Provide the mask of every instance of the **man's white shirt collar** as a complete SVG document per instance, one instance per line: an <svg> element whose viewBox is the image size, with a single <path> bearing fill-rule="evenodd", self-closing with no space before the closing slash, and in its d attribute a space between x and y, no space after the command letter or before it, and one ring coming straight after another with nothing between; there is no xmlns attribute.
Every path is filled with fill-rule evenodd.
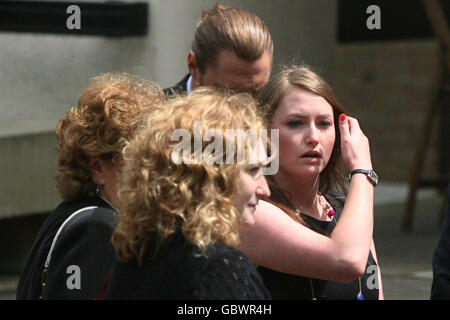
<svg viewBox="0 0 450 320"><path fill-rule="evenodd" d="M192 90L191 91L192 76L190 75L187 81L186 88L187 95L188 94L190 94Z"/></svg>

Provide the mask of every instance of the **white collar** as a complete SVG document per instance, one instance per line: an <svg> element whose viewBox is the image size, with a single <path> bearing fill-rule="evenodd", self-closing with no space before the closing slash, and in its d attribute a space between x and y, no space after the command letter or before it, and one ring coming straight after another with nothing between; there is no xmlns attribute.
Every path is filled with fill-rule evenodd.
<svg viewBox="0 0 450 320"><path fill-rule="evenodd" d="M190 94L192 90L191 87L192 80L192 76L190 75L187 81L186 88L187 95L188 94Z"/></svg>

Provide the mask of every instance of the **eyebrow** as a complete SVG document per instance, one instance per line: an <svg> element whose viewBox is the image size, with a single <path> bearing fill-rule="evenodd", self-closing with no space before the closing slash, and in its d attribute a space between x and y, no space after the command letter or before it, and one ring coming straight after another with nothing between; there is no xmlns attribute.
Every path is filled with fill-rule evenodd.
<svg viewBox="0 0 450 320"><path fill-rule="evenodd" d="M309 116L302 114L300 114L295 112L293 113L289 113L284 116L289 117L295 117L304 118L308 118ZM323 118L328 118L328 117L332 118L335 116L332 114L321 114L316 117Z"/></svg>

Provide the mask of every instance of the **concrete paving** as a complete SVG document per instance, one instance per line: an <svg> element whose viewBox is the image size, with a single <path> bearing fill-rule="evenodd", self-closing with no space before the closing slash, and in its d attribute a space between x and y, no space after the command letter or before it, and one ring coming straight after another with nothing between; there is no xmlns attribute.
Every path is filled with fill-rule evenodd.
<svg viewBox="0 0 450 320"><path fill-rule="evenodd" d="M402 218L404 213L405 200L407 195L407 185L395 184L381 184L375 191L375 216L374 237L377 253L382 275L385 300L429 300L432 278L432 268L431 263L434 250L439 240L441 231L439 221L443 198L441 194L433 190L421 190L418 195L417 204L414 215L413 226L410 233L405 233L401 231ZM19 275L0 275L0 299L15 299L15 292Z"/></svg>
<svg viewBox="0 0 450 320"><path fill-rule="evenodd" d="M407 190L406 185L383 185L375 194L375 215L374 238L382 275L385 299L390 300L429 300L432 278L432 257L440 237L441 233L440 219L443 202L443 195L437 191L424 189L419 192L411 231L407 233L401 231L402 221L404 213Z"/></svg>

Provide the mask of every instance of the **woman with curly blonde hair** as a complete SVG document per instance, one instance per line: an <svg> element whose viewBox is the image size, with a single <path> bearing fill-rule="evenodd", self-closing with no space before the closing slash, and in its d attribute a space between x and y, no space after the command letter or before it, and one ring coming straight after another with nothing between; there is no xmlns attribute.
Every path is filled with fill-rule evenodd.
<svg viewBox="0 0 450 320"><path fill-rule="evenodd" d="M154 110L147 120L146 124L124 150L124 164L121 179L119 223L111 238L120 262L116 263L107 284L104 298L109 299L266 299L270 298L256 270L245 255L233 247L239 244L238 229L253 223L253 213L260 197L269 196L268 186L262 172L265 161L262 144L250 139L239 140L234 133L240 130L257 132L264 127L257 115L255 101L247 94L237 94L205 88L193 92L188 96L178 97ZM236 141L246 141L241 145L244 156L239 160L239 143L237 148L232 147Z"/></svg>
<svg viewBox="0 0 450 320"><path fill-rule="evenodd" d="M32 248L20 279L17 294L17 299L90 299L97 296L103 280L113 261L114 251L110 243L110 238L114 224L114 216L117 204L117 177L122 165L121 153L126 141L132 138L141 120L150 108L164 99L162 91L156 84L128 74L114 72L100 75L91 79L88 86L82 93L77 107L71 108L59 122L56 129L58 162L56 181L56 187L64 201L55 210L44 223Z"/></svg>

